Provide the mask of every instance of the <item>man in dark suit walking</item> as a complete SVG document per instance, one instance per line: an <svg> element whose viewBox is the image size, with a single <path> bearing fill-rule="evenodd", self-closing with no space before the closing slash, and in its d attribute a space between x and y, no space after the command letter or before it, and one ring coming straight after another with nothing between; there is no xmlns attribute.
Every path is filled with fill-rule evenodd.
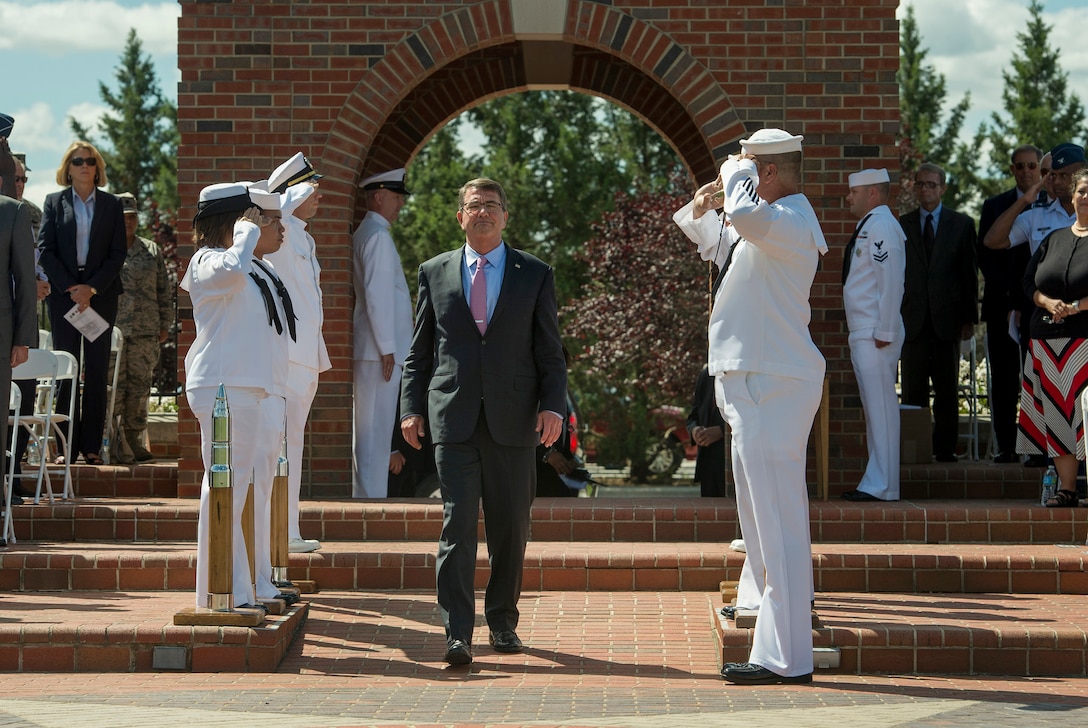
<svg viewBox="0 0 1088 728"><path fill-rule="evenodd" d="M973 220L965 215L942 206L941 198L946 188L944 170L937 165L924 163L915 174L914 185L920 208L899 217L907 239L905 283L902 311L906 335L901 360L903 404L927 406L929 402L929 384L933 386L933 447L937 462L954 462L958 433L958 369L960 341L969 339L978 320L978 290L975 252L976 232Z"/></svg>
<svg viewBox="0 0 1088 728"><path fill-rule="evenodd" d="M482 498L491 572L485 595L485 615L491 644L497 652L518 653L524 648L516 633L524 554L529 532L530 508L535 488L535 445L550 446L560 437L565 409L566 369L559 335L553 269L536 258L506 245L501 236L509 216L504 189L494 180L475 179L460 189L457 217L468 243L420 265L416 319L412 343L404 368L401 393L402 431L407 444L419 449L421 437L430 432L445 506L437 562L438 600L447 638L445 661L455 666L471 663L475 617L474 580L479 506Z"/></svg>
<svg viewBox="0 0 1088 728"><path fill-rule="evenodd" d="M990 367L990 409L996 444L995 463L1016 463L1017 405L1020 395L1023 360L1019 344L1010 334L1010 314L1019 308L1018 303L1025 297L1022 291L1022 278L1029 257L1028 246L1003 249L991 249L982 244L987 232L999 216L1040 180L1041 149L1026 143L1013 151L1009 168L1017 186L985 200L981 209L976 250L979 267L984 277L981 317L986 324L987 353Z"/></svg>

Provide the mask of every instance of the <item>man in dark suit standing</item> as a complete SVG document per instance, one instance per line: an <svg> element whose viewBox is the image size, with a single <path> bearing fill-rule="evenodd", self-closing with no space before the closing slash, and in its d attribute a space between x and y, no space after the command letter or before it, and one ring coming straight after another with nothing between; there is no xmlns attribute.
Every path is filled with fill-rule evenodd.
<svg viewBox="0 0 1088 728"><path fill-rule="evenodd" d="M905 284L902 311L906 335L901 361L903 404L927 406L929 402L929 383L933 386L933 447L937 462L956 462L955 450L958 438L958 369L960 341L969 339L978 320L978 290L975 252L976 232L973 219L943 206L940 200L946 188L944 170L935 164L925 163L915 173L914 188L921 207L899 218L907 238Z"/></svg>
<svg viewBox="0 0 1088 728"><path fill-rule="evenodd" d="M475 615L474 582L479 507L482 498L491 571L484 598L490 643L497 652L516 653L524 648L516 632L524 553L529 533L531 503L535 488L535 445L550 446L560 437L565 409L566 369L559 335L553 270L537 258L508 246L501 237L509 216L504 189L494 180L478 179L466 183L459 193L458 219L468 244L420 265L415 329L402 380L401 427L406 442L417 449L428 430L433 443L445 509L437 559L438 600L447 638L446 662L453 665L470 664Z"/></svg>
<svg viewBox="0 0 1088 728"><path fill-rule="evenodd" d="M37 345L36 292L36 280L34 272L34 241L28 206L9 196L0 195L0 280L7 282L0 287L0 397L6 412L11 383L11 370L28 359L28 347ZM0 177L10 180L15 170L14 160L8 148L6 139L0 138ZM7 417L0 419L0 441L6 446L9 441L7 435ZM0 472L8 472L4 466L3 449L0 449ZM6 534L0 534L0 546L5 543Z"/></svg>
<svg viewBox="0 0 1088 728"><path fill-rule="evenodd" d="M997 450L993 461L1000 463L1016 463L1017 408L1020 392L1023 359L1019 344L1010 334L1010 314L1018 308L1017 303L1023 298L1021 281L1029 257L1028 246L1006 249L991 249L981 243L997 218L1040 179L1041 150L1030 144L1025 144L1012 151L1010 169L1016 183L1015 187L985 200L981 209L976 250L979 267L984 277L981 317L986 324L987 338L987 352L990 368L990 408Z"/></svg>

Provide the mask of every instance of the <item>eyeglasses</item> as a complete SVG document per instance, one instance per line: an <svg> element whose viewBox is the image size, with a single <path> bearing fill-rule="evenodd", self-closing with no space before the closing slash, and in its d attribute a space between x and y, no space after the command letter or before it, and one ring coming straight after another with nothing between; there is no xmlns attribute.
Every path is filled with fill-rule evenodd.
<svg viewBox="0 0 1088 728"><path fill-rule="evenodd" d="M940 183L931 181L915 181L914 184L915 189L927 189L931 190L939 188L941 185Z"/></svg>
<svg viewBox="0 0 1088 728"><path fill-rule="evenodd" d="M1035 170L1039 165L1035 162L1029 162L1025 163L1021 162L1013 165L1014 169L1018 171L1022 171L1025 169L1031 170Z"/></svg>
<svg viewBox="0 0 1088 728"><path fill-rule="evenodd" d="M74 157L71 161L72 165L77 167L82 166L85 164L91 167L95 167L97 163L96 157Z"/></svg>
<svg viewBox="0 0 1088 728"><path fill-rule="evenodd" d="M14 177L16 183L24 183L24 184L28 182L28 177L24 176L15 176L15 179Z"/></svg>
<svg viewBox="0 0 1088 728"><path fill-rule="evenodd" d="M462 206L462 210L473 216L478 215L481 211L486 210L489 215L496 215L506 208L499 202L490 201L485 203L472 203Z"/></svg>

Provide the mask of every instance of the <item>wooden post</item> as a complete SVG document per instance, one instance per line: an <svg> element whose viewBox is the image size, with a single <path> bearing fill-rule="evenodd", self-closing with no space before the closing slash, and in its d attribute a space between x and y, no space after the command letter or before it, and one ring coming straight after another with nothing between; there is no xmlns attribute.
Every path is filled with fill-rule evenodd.
<svg viewBox="0 0 1088 728"><path fill-rule="evenodd" d="M829 496L829 378L825 375L822 386L821 400L815 423L816 474L818 495L826 502Z"/></svg>
<svg viewBox="0 0 1088 728"><path fill-rule="evenodd" d="M244 537L248 559L250 581L254 586L254 593L256 592L255 581L255 554L254 547L255 543L254 522L254 489L252 480L245 486L247 493L242 515L242 532Z"/></svg>
<svg viewBox="0 0 1088 728"><path fill-rule="evenodd" d="M233 474L231 466L231 431L229 409L224 384L219 384L212 416L212 464L207 474L209 489L209 528L208 603L197 608L189 607L176 613L173 621L174 625L241 626L257 626L264 620L261 610L234 609L233 594Z"/></svg>
<svg viewBox="0 0 1088 728"><path fill-rule="evenodd" d="M273 480L271 508L271 549L272 581L281 591L298 593L288 576L289 550L288 546L289 528L289 499L288 486L289 465L287 457L286 435L281 444L281 451L277 466L276 474Z"/></svg>

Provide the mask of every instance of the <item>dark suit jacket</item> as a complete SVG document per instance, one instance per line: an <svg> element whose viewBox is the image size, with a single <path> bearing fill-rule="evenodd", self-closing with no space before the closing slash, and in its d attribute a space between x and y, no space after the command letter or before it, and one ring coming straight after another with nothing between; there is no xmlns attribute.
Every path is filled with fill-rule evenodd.
<svg viewBox="0 0 1088 728"><path fill-rule="evenodd" d="M400 410L406 415L417 414L425 416L433 444L466 442L475 430L482 404L491 436L501 446L533 447L540 442L535 429L538 411L565 412L566 367L558 330L553 270L539 259L508 246L503 282L492 318L484 335L479 334L464 295L462 283L463 247L434 257L420 266L416 320L411 348L404 366Z"/></svg>
<svg viewBox="0 0 1088 728"><path fill-rule="evenodd" d="M4 282L0 287L0 397L5 415L0 424L0 440L7 448L7 406L11 383L10 353L13 345L38 346L36 308L36 279L34 269L34 241L28 206L8 197L0 196L0 281ZM3 450L0 448L0 467L4 464Z"/></svg>
<svg viewBox="0 0 1088 728"><path fill-rule="evenodd" d="M984 201L980 214L976 251L979 268L985 280L981 309L982 320L993 321L1003 320L1015 306L1012 302L1011 286L1018 285L1027 261L1026 257L1021 261L1020 276L1014 275L1014 266L1018 251L1014 248L999 250L987 248L983 243L986 234L998 217L1010 207L1017 199L1017 191L1015 187Z"/></svg>
<svg viewBox="0 0 1088 728"><path fill-rule="evenodd" d="M37 347L38 341L36 310L36 280L34 272L34 242L28 207L12 198L0 196L0 280L9 282L0 287L0 335L11 345L0 350L0 360L10 364L10 346L19 345Z"/></svg>
<svg viewBox="0 0 1088 728"><path fill-rule="evenodd" d="M963 324L978 322L978 289L975 251L976 235L974 222L970 217L943 206L935 236L933 260L927 256L922 238L920 210L916 210L899 217L906 236L906 256L905 285L902 309L907 341L917 338L924 330L927 318L931 320L938 339L945 341L959 340Z"/></svg>
<svg viewBox="0 0 1088 728"><path fill-rule="evenodd" d="M725 463L725 437L726 429L724 421L716 402L714 378L709 375L705 365L698 375L693 397L692 406L687 419L686 426L690 436L695 427L721 427L724 437L708 447L699 446L694 477L698 482L706 482L706 478L713 478L724 483Z"/></svg>
<svg viewBox="0 0 1088 728"><path fill-rule="evenodd" d="M116 313L117 299L123 290L119 274L127 253L127 240L121 203L115 196L101 190L96 190L94 215L91 228L88 254L85 269L82 273L78 271L75 245L76 227L72 187L46 196L38 244L41 253L39 261L51 284L50 303L55 306L72 306L66 292L71 286L82 283L98 290L90 305L112 323Z"/></svg>

